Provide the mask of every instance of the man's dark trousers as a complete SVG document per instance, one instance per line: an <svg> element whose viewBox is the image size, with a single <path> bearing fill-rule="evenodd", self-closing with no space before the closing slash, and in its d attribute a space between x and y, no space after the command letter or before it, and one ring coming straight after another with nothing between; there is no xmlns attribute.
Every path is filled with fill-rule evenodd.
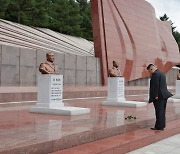
<svg viewBox="0 0 180 154"><path fill-rule="evenodd" d="M166 116L165 118L166 109L167 99L161 99L157 100L153 101L153 102L155 109L156 119L155 128L160 129L161 129L165 128L166 124Z"/></svg>

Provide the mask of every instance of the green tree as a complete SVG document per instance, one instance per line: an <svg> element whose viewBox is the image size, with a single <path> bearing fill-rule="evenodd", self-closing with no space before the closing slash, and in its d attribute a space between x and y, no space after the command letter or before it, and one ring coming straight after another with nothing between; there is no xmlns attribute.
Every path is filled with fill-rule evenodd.
<svg viewBox="0 0 180 154"><path fill-rule="evenodd" d="M165 14L159 18L161 19L159 20L164 21L169 21L169 17ZM171 23L172 32L174 32L176 28L176 27L172 25L175 23Z"/></svg>
<svg viewBox="0 0 180 154"><path fill-rule="evenodd" d="M83 35L82 37L87 39L89 40L93 40L92 29L92 23L91 12L91 8L90 1L86 0L76 0L77 2L78 3L79 3L80 10L80 14L82 18L82 21L80 26L81 26L82 33Z"/></svg>
<svg viewBox="0 0 180 154"><path fill-rule="evenodd" d="M0 0L0 18L5 19L6 19L5 14L6 9L10 1L8 0Z"/></svg>
<svg viewBox="0 0 180 154"><path fill-rule="evenodd" d="M50 4L50 0L9 0L9 2L4 12L5 14L5 19L8 20L19 23L32 26L45 27L47 27L49 23L49 17L48 12Z"/></svg>
<svg viewBox="0 0 180 154"><path fill-rule="evenodd" d="M176 29L176 27L172 25L175 23L171 23L172 33L178 45L179 49L180 52L180 33L174 29ZM159 18L161 19L159 20L164 21L169 21L169 17L165 14Z"/></svg>
<svg viewBox="0 0 180 154"><path fill-rule="evenodd" d="M180 52L180 33L177 31L176 31L172 33L174 34L173 35L178 45L179 49Z"/></svg>
<svg viewBox="0 0 180 154"><path fill-rule="evenodd" d="M11 21L31 26L41 27L48 28L61 33L85 38L89 40L92 40L92 27L90 6L90 2L86 0L0 0L0 18Z"/></svg>
<svg viewBox="0 0 180 154"><path fill-rule="evenodd" d="M50 17L49 13L50 15L50 12L51 2L52 4L51 0L32 0L32 7L29 9L31 10L29 16L30 21L29 24L33 26L42 27L46 28L47 27L49 26Z"/></svg>
<svg viewBox="0 0 180 154"><path fill-rule="evenodd" d="M10 2L9 2L5 11L5 19L8 20L23 24L27 24L29 23L29 19L28 16L31 11L31 10L33 6L33 0L10 0Z"/></svg>
<svg viewBox="0 0 180 154"><path fill-rule="evenodd" d="M77 36L82 36L80 24L81 24L81 17L79 13L79 8L77 4L74 0L53 0L52 2L50 14L51 17L50 22L51 23L49 28L53 29L54 30L65 34Z"/></svg>

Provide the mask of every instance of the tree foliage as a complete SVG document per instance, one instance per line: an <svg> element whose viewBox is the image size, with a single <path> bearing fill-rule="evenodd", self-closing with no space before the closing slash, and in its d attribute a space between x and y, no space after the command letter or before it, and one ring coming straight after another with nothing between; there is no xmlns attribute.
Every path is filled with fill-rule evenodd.
<svg viewBox="0 0 180 154"><path fill-rule="evenodd" d="M82 18L81 27L82 27L81 31L82 29L82 37L86 38L90 40L92 39L92 28L91 15L91 11L90 2L89 2L86 0L76 0L77 2L78 3L79 3L80 10L80 14Z"/></svg>
<svg viewBox="0 0 180 154"><path fill-rule="evenodd" d="M50 21L50 27L48 28L51 28L56 31L66 34L70 35L81 36L81 29L80 25L81 23L81 19L79 7L77 3L75 1L71 0L54 0L52 3L50 11L51 20Z"/></svg>
<svg viewBox="0 0 180 154"><path fill-rule="evenodd" d="M176 30L173 34L174 37L178 45L179 49L180 52L180 33L177 31Z"/></svg>
<svg viewBox="0 0 180 154"><path fill-rule="evenodd" d="M48 28L61 33L76 36L82 37L89 40L92 40L91 14L90 7L90 2L86 0L0 0L0 18L11 21L31 26L35 26L39 27Z"/></svg>
<svg viewBox="0 0 180 154"><path fill-rule="evenodd" d="M174 24L171 20L172 24L171 22L172 33L178 45L179 49L180 52L180 34L177 30L176 32L176 27L172 25ZM168 16L165 14L159 18L161 19L159 20L164 21L170 21Z"/></svg>
<svg viewBox="0 0 180 154"><path fill-rule="evenodd" d="M159 18L161 19L159 20L164 21L170 21L168 16L165 14ZM172 25L175 23L171 23L172 32L174 32L176 28L176 27ZM171 22L172 22L172 21L171 20Z"/></svg>
<svg viewBox="0 0 180 154"><path fill-rule="evenodd" d="M0 18L3 18L4 20L5 16L5 12L9 3L9 0L0 0Z"/></svg>

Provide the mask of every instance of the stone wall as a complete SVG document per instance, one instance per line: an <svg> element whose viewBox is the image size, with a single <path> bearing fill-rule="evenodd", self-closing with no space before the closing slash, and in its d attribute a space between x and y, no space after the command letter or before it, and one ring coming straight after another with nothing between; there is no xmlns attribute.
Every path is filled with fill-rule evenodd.
<svg viewBox="0 0 180 154"><path fill-rule="evenodd" d="M23 48L8 46L4 45L0 45L0 86L37 86L37 76L39 72L38 68L41 62L44 62L46 59L46 51ZM91 56L88 57L84 56L79 56L67 54L59 53L55 53L55 64L57 64L62 75L64 75L64 85L79 86L92 85L96 86L101 86L101 79L100 64L99 59ZM176 79L178 71L174 69L172 69L166 73L167 82L169 86L174 86ZM144 78L135 80L126 82L126 86L146 86L148 83L148 78Z"/></svg>
<svg viewBox="0 0 180 154"><path fill-rule="evenodd" d="M15 47L3 45L0 45L0 86L33 86L37 85L37 81L36 81L38 73L39 73L38 68L41 62L44 62L46 59L46 52L48 52L49 51L36 50L24 48ZM64 76L64 84L67 85L78 85L76 86L85 85L101 85L101 83L99 59L94 57L89 56L78 56L70 54L56 53L55 54L55 64L57 64L60 70L61 74L65 75Z"/></svg>
<svg viewBox="0 0 180 154"><path fill-rule="evenodd" d="M174 69L169 70L166 74L165 73L166 77L167 85L170 86L175 86L178 72L178 70ZM126 82L126 86L147 86L148 84L148 79L150 78L146 77L148 78L143 78L131 81Z"/></svg>

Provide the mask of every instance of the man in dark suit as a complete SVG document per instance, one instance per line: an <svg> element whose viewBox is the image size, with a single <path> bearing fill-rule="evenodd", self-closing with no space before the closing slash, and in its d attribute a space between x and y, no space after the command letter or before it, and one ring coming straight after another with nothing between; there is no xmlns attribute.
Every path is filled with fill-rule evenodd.
<svg viewBox="0 0 180 154"><path fill-rule="evenodd" d="M164 74L158 69L157 68L154 64L149 64L147 68L151 76L150 84L149 97L149 103L153 102L155 108L156 120L155 127L150 129L157 130L163 130L165 128L166 122L165 116L166 110L167 99L173 95L167 90L166 78Z"/></svg>

